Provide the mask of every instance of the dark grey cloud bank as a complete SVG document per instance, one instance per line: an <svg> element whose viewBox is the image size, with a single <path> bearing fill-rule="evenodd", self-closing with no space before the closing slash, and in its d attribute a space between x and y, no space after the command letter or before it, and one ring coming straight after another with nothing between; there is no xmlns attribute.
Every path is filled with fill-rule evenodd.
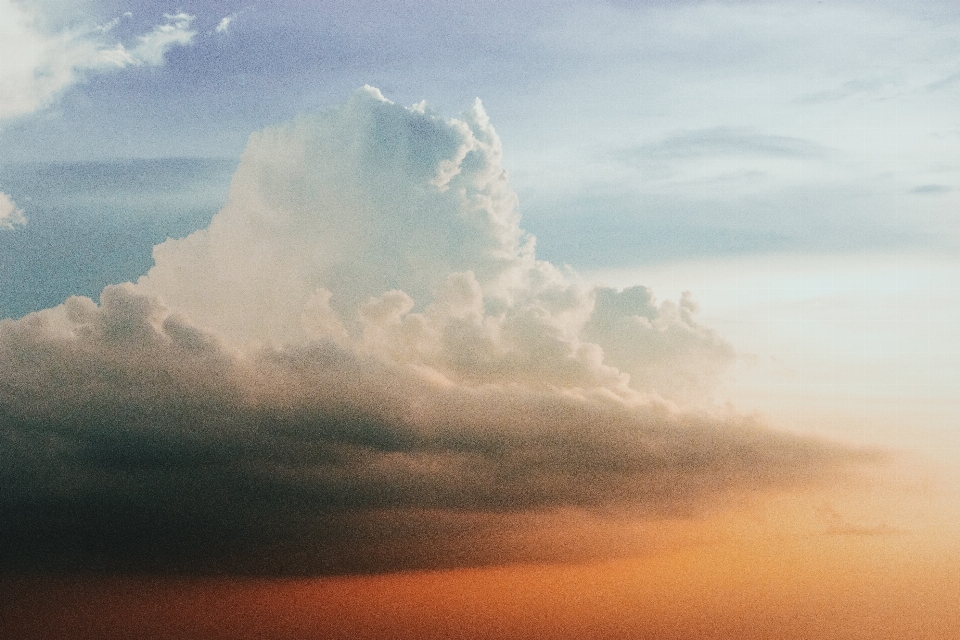
<svg viewBox="0 0 960 640"><path fill-rule="evenodd" d="M0 329L0 541L2 570L86 570L215 573L315 574L466 565L537 559L568 559L598 550L555 547L546 533L539 549L513 548L509 539L536 525L536 514L571 509L646 516L688 516L715 506L732 494L819 483L874 457L826 443L776 432L747 419L679 413L662 404L633 409L604 397L564 397L553 392L504 387L437 387L374 359L362 358L327 342L260 352L254 362L240 362L213 337L170 316L154 328L152 302L122 287L105 291L100 309L76 299L67 302L68 313L83 317L76 337L63 337L33 317Z"/></svg>
<svg viewBox="0 0 960 640"><path fill-rule="evenodd" d="M155 266L137 282L104 288L98 303L77 296L54 308L0 323L0 569L6 572L73 571L311 575L592 557L641 551L642 541L565 535L589 520L608 522L696 516L737 496L822 484L879 459L877 454L777 431L735 413L710 407L711 392L734 354L728 344L693 318L697 307L689 298L657 304L648 290L593 287L535 257L534 239L520 228L515 199L501 164L501 143L478 102L461 120L444 120L421 106L405 110L367 86L340 108L254 134L232 182L227 204L203 231L155 247Z"/></svg>

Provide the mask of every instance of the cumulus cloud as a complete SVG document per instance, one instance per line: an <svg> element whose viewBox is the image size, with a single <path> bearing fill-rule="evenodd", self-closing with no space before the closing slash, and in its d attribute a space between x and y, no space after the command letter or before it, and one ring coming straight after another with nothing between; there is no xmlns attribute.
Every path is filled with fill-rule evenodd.
<svg viewBox="0 0 960 640"><path fill-rule="evenodd" d="M51 32L44 28L41 17L24 5L10 0L0 0L0 57L4 62L0 67L0 120L30 113L49 105L65 90L82 80L86 74L103 72L132 65L161 65L166 52L173 46L189 44L196 33L189 28L193 17L182 13L165 16L166 22L155 27L151 32L140 37L136 45L128 50L123 43L109 41L107 36L116 23L82 28L72 28Z"/></svg>
<svg viewBox="0 0 960 640"><path fill-rule="evenodd" d="M696 306L689 298L657 304L649 290L597 288L535 257L535 239L523 230L502 163L502 146L479 101L461 119L445 120L422 106L406 110L367 86L342 107L254 133L233 180L228 202L205 230L155 247L155 265L138 283L107 287L97 303L83 297L0 326L0 566L209 572L332 573L579 557L597 551L543 539L534 545L516 543L532 531L569 527L587 514L637 518L690 515L722 504L730 496L824 482L876 456L833 444L779 432L706 402L732 353L729 344L695 321Z"/></svg>
<svg viewBox="0 0 960 640"><path fill-rule="evenodd" d="M280 345L333 336L341 345L427 369L458 383L513 383L564 388L605 388L630 398L647 392L667 397L709 394L717 371L733 358L728 344L694 320L691 302L656 304L651 293L641 288L622 292L588 286L534 255L535 239L520 228L516 197L502 168L502 146L479 102L460 120L447 121L432 114L398 107L370 88L358 92L344 108L265 130L252 136L234 179L228 202L209 227L184 239L168 241L154 249L155 266L138 284L140 290L154 294L198 325L211 328L233 344Z"/></svg>
<svg viewBox="0 0 960 640"><path fill-rule="evenodd" d="M574 391L509 384L457 385L370 354L319 341L262 350L244 357L211 334L189 324L128 284L104 290L100 304L74 297L60 307L5 323L0 331L2 417L0 567L218 572L327 573L463 565L538 558L563 559L596 550L556 548L546 533L535 551L510 546L509 539L573 512L629 512L634 517L684 516L718 506L728 495L818 483L869 457L814 440L779 433L736 415L715 416L677 411L663 403L626 402L602 388Z"/></svg>
<svg viewBox="0 0 960 640"><path fill-rule="evenodd" d="M16 226L26 224L26 219L22 211L16 204L7 194L0 192L0 230L6 229L8 230L12 229Z"/></svg>

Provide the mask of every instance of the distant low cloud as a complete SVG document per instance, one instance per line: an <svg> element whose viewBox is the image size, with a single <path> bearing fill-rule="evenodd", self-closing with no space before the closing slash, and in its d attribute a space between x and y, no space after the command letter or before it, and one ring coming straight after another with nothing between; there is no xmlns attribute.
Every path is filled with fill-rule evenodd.
<svg viewBox="0 0 960 640"><path fill-rule="evenodd" d="M647 157L659 159L686 158L701 156L714 156L743 155L773 157L799 158L820 157L829 153L829 149L817 143L805 139L787 136L764 134L745 128L715 127L680 132L658 141L648 143L633 149L624 150L620 152L621 159L630 160L636 157Z"/></svg>
<svg viewBox="0 0 960 640"><path fill-rule="evenodd" d="M921 195L937 195L947 193L951 191L950 186L939 184L924 184L911 189L910 193Z"/></svg>
<svg viewBox="0 0 960 640"><path fill-rule="evenodd" d="M57 307L0 323L0 570L83 569L204 573L320 574L545 560L559 561L612 553L602 539L571 548L548 533L588 518L680 518L720 507L735 496L824 484L880 459L877 454L778 431L710 402L714 387L734 355L726 341L696 322L696 304L688 298L658 304L644 286L620 291L591 285L535 256L535 239L520 228L517 201L502 165L502 145L479 101L461 119L445 120L423 107L404 109L367 86L338 108L254 133L235 175L227 203L205 230L155 247L155 267L137 282L104 288L99 301L74 297Z"/></svg>
<svg viewBox="0 0 960 640"><path fill-rule="evenodd" d="M131 65L161 65L166 52L173 46L189 44L196 33L189 28L193 17L183 13L165 16L166 21L138 39L137 43L129 49L122 43L110 42L108 37L116 22L82 29L69 29L54 33L41 29L41 21L28 5L8 0L0 0L0 58L4 61L0 68L0 120L27 114L52 104L62 92L82 80L87 74L101 73Z"/></svg>
<svg viewBox="0 0 960 640"><path fill-rule="evenodd" d="M926 85L926 89L931 92L944 90L957 85L960 84L960 72L956 72Z"/></svg>
<svg viewBox="0 0 960 640"><path fill-rule="evenodd" d="M837 88L803 94L796 99L798 104L809 105L839 101L854 95L869 94L874 94L890 86L891 82L877 79L871 80L858 80L845 81Z"/></svg>
<svg viewBox="0 0 960 640"><path fill-rule="evenodd" d="M26 219L22 211L7 194L0 192L0 230L9 230L15 227L26 223Z"/></svg>
<svg viewBox="0 0 960 640"><path fill-rule="evenodd" d="M824 505L816 510L826 525L824 533L828 535L839 536L868 537L880 537L910 535L910 531L884 523L870 524L864 524L850 521L829 505Z"/></svg>

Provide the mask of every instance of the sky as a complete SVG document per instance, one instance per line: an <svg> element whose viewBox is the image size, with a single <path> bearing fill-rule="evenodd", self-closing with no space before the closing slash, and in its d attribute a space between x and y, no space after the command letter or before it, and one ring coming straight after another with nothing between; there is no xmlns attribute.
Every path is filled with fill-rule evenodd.
<svg viewBox="0 0 960 640"><path fill-rule="evenodd" d="M840 638L955 637L960 624L951 594L960 586L960 423L960 258L960 7L947 1L599 2L161 2L0 0L0 319L0 627L19 637L330 637L421 637Z"/></svg>

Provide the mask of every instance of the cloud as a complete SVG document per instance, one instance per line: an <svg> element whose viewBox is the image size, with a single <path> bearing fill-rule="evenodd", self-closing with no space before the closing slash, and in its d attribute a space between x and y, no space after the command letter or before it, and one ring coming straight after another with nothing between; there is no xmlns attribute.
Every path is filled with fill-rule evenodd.
<svg viewBox="0 0 960 640"><path fill-rule="evenodd" d="M721 505L729 495L820 483L871 457L818 441L780 433L738 416L714 417L678 411L664 403L628 403L602 388L577 391L514 385L452 385L431 375L323 341L241 356L210 334L193 327L129 285L105 289L99 306L78 297L55 309L5 323L0 331L2 415L1 567L7 570L29 568L312 574L481 564L542 558L568 560L588 551L557 548L545 532L536 552L513 548L500 536L520 534L545 521L565 522L564 513L625 512L640 518L688 516Z"/></svg>
<svg viewBox="0 0 960 640"><path fill-rule="evenodd" d="M158 25L149 33L140 37L137 45L129 53L131 64L157 66L163 64L165 53L175 45L188 45L197 33L189 28L195 17L182 12L174 15L165 14L166 24Z"/></svg>
<svg viewBox="0 0 960 640"><path fill-rule="evenodd" d="M215 28L215 33L227 33L232 22L236 17L236 13L223 17Z"/></svg>
<svg viewBox="0 0 960 640"><path fill-rule="evenodd" d="M181 240L170 240L154 249L155 266L138 284L195 323L213 330L235 345L280 345L332 337L348 347L432 370L455 382L591 388L604 385L624 394L686 395L666 372L683 370L681 378L696 380L702 367L713 370L732 360L730 346L695 320L691 305L655 304L649 292L595 289L534 256L535 239L520 228L515 199L501 164L502 146L479 102L460 120L451 121L394 105L370 88L358 92L346 107L268 129L252 136L234 179L227 204L207 228ZM608 349L620 353L615 369L604 360ZM711 378L697 393L708 396L715 378ZM624 341L634 344L633 352L621 348ZM692 351L701 355L681 365Z"/></svg>
<svg viewBox="0 0 960 640"><path fill-rule="evenodd" d="M644 519L687 516L718 508L733 496L821 484L878 459L877 454L773 430L729 410L710 408L709 397L732 353L725 341L695 321L696 306L689 298L657 304L648 289L598 289L536 257L534 238L522 230L503 164L501 143L478 101L461 119L445 120L422 106L406 110L367 86L338 108L254 133L235 175L227 202L205 230L155 247L155 265L140 281L105 288L98 303L76 296L57 307L0 323L0 568L312 574L569 559L612 552L601 539L571 547L551 533L591 517ZM518 542L538 532L537 545Z"/></svg>
<svg viewBox="0 0 960 640"><path fill-rule="evenodd" d="M826 526L825 535L839 536L872 537L881 537L907 535L910 531L884 523L868 525L850 521L828 504L817 509L817 513Z"/></svg>
<svg viewBox="0 0 960 640"><path fill-rule="evenodd" d="M13 0L0 0L0 56L5 62L0 68L0 119L25 115L50 105L65 90L82 80L86 74L104 72L132 65L161 65L165 54L172 46L189 44L196 33L188 28L193 17L185 14L165 15L167 22L157 26L149 33L140 37L136 46L129 50L121 43L109 43L105 37L117 23L81 28L64 28L54 33L45 30L40 16Z"/></svg>
<svg viewBox="0 0 960 640"><path fill-rule="evenodd" d="M939 91L947 89L960 83L960 72L956 72L939 79L926 85L926 89L931 92Z"/></svg>
<svg viewBox="0 0 960 640"><path fill-rule="evenodd" d="M938 195L950 192L951 188L945 185L939 184L924 184L916 187L910 190L910 193L922 195Z"/></svg>
<svg viewBox="0 0 960 640"><path fill-rule="evenodd" d="M21 225L26 224L26 219L23 212L7 194L0 192L0 230L9 230Z"/></svg>
<svg viewBox="0 0 960 640"><path fill-rule="evenodd" d="M818 157L825 156L828 150L817 143L805 139L779 135L760 134L744 128L715 127L711 128L680 132L655 142L645 144L635 149L620 151L621 158L629 159L639 155L661 159L678 159L705 156L747 155L751 156L801 158Z"/></svg>
<svg viewBox="0 0 960 640"><path fill-rule="evenodd" d="M816 104L833 102L857 95L869 95L878 93L882 90L890 87L892 83L888 80L873 79L869 80L857 80L844 81L838 88L803 94L796 99L797 104Z"/></svg>

